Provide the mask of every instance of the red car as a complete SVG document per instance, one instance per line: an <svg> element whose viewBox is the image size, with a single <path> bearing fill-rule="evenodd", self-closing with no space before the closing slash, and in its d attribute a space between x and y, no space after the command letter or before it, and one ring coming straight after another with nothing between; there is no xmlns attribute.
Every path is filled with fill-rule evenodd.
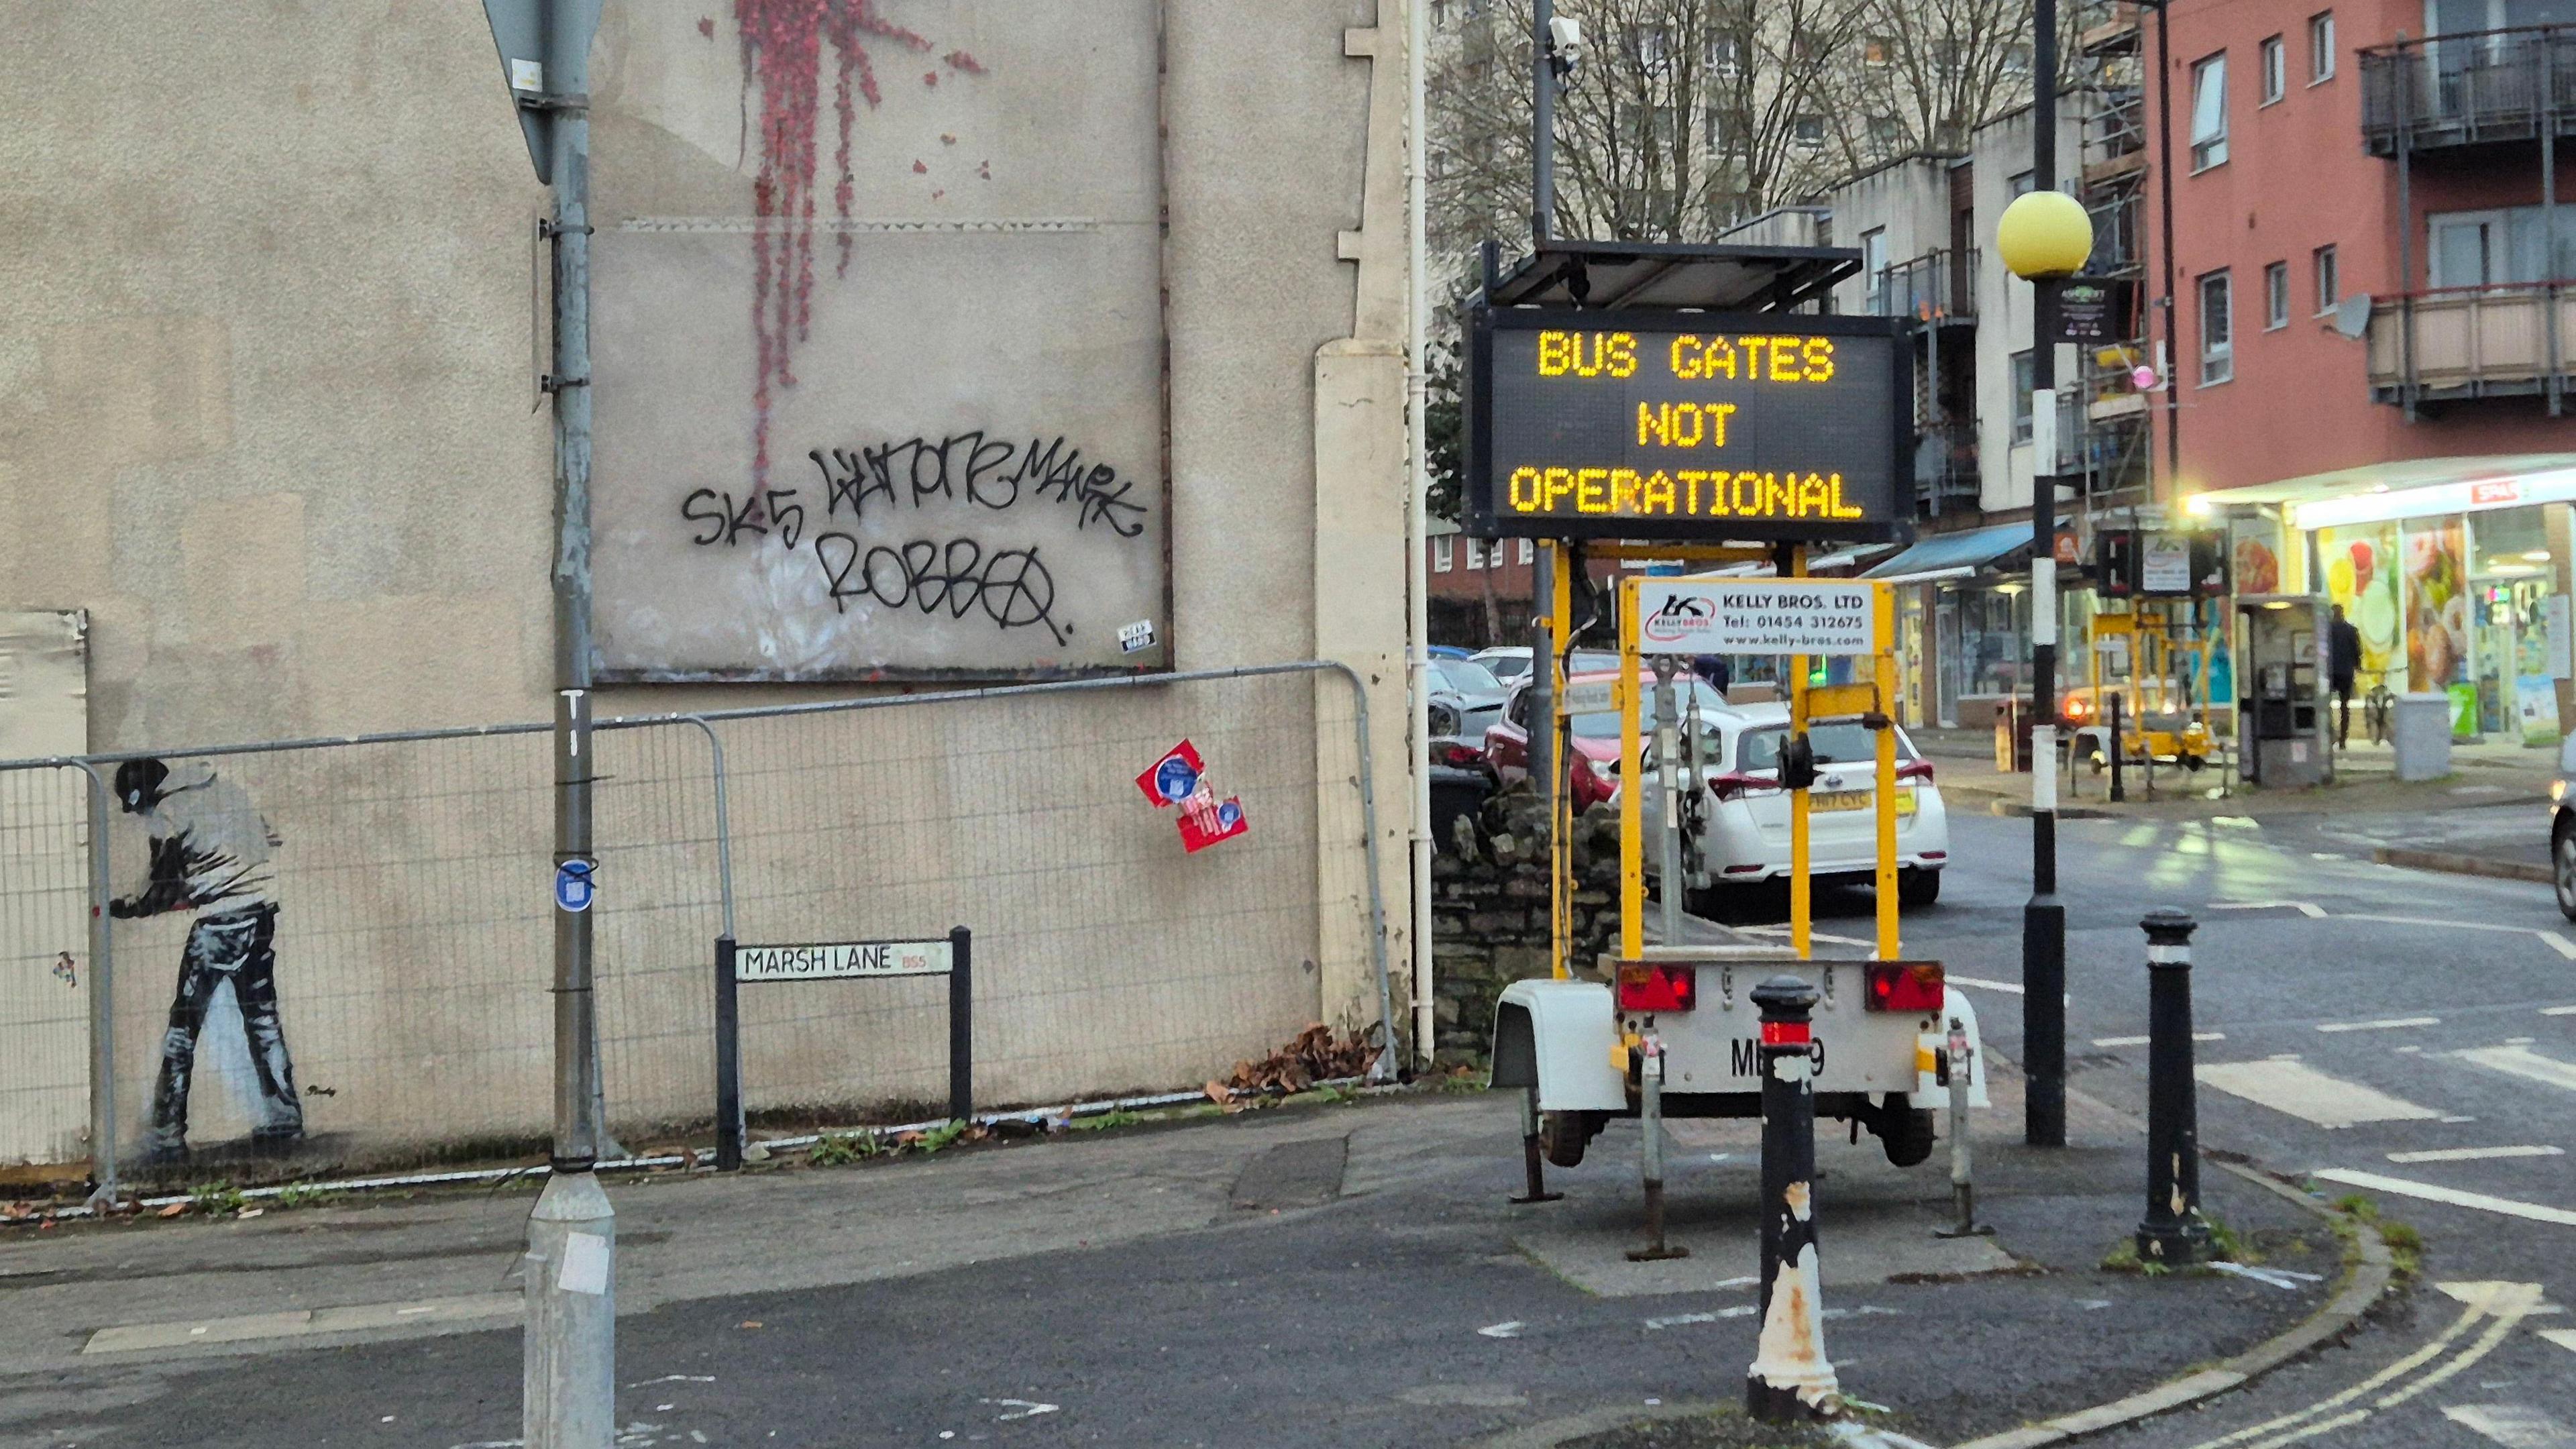
<svg viewBox="0 0 2576 1449"><path fill-rule="evenodd" d="M1595 803L1616 798L1615 765L1620 751L1620 718L1611 697L1615 671L1573 673L1566 682L1566 696L1573 747L1567 763L1573 808L1578 813ZM1527 679L1513 689L1501 719L1485 730L1484 758L1501 784L1527 778L1530 695ZM1685 674L1675 680L1675 688L1690 691L1694 708L1716 708L1724 703L1712 685ZM1651 692L1652 676L1646 676L1646 706L1641 712L1641 728L1651 731L1655 722Z"/></svg>

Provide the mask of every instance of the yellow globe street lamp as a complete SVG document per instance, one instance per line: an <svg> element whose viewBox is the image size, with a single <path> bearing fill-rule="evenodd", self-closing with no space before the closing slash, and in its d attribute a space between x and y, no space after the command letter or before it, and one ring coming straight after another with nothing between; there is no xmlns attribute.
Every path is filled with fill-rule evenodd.
<svg viewBox="0 0 2576 1449"><path fill-rule="evenodd" d="M1995 242L2000 259L2015 276L2034 282L2072 277L2089 259L2093 238L2091 218L2080 202L2063 192L2052 189L2030 191L2011 202L1998 221Z"/></svg>

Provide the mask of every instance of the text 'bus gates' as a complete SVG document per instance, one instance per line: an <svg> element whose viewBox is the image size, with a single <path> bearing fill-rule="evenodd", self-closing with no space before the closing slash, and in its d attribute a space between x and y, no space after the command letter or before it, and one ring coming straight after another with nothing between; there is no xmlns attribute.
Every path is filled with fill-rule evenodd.
<svg viewBox="0 0 2576 1449"><path fill-rule="evenodd" d="M1476 308L1470 314L1466 512L1471 535L1658 540L1892 541L1909 526L1912 366L1896 319L1789 315Z"/></svg>

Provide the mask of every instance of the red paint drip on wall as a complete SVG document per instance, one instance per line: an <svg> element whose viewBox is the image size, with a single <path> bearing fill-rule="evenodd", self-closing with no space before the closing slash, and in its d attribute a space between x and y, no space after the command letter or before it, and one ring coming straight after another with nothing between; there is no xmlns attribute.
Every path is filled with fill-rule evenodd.
<svg viewBox="0 0 2576 1449"><path fill-rule="evenodd" d="M827 43L834 55L833 103L836 127L834 215L846 224L854 194L851 136L857 98L873 109L882 101L867 43L879 39L918 52L932 49L929 39L880 17L874 0L733 0L746 90L756 84L760 92L760 168L754 184L755 211L753 320L756 345L754 493L766 490L771 412L777 391L795 386L792 349L807 338L811 312L812 262L822 55ZM839 233L836 275L847 274L853 237L845 226Z"/></svg>

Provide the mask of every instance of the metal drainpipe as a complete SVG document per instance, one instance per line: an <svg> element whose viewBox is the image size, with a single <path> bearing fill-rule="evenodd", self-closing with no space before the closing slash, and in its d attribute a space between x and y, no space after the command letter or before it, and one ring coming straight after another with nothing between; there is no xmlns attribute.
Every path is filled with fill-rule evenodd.
<svg viewBox="0 0 2576 1449"><path fill-rule="evenodd" d="M1409 377L1408 381L1409 487L1407 536L1413 758L1411 766L1412 989L1416 1062L1427 1066L1433 1058L1436 1032L1431 870L1434 847L1429 800L1429 695L1427 531L1427 351L1429 306L1427 296L1427 138L1425 116L1429 0L1409 0L1407 7L1407 101Z"/></svg>

